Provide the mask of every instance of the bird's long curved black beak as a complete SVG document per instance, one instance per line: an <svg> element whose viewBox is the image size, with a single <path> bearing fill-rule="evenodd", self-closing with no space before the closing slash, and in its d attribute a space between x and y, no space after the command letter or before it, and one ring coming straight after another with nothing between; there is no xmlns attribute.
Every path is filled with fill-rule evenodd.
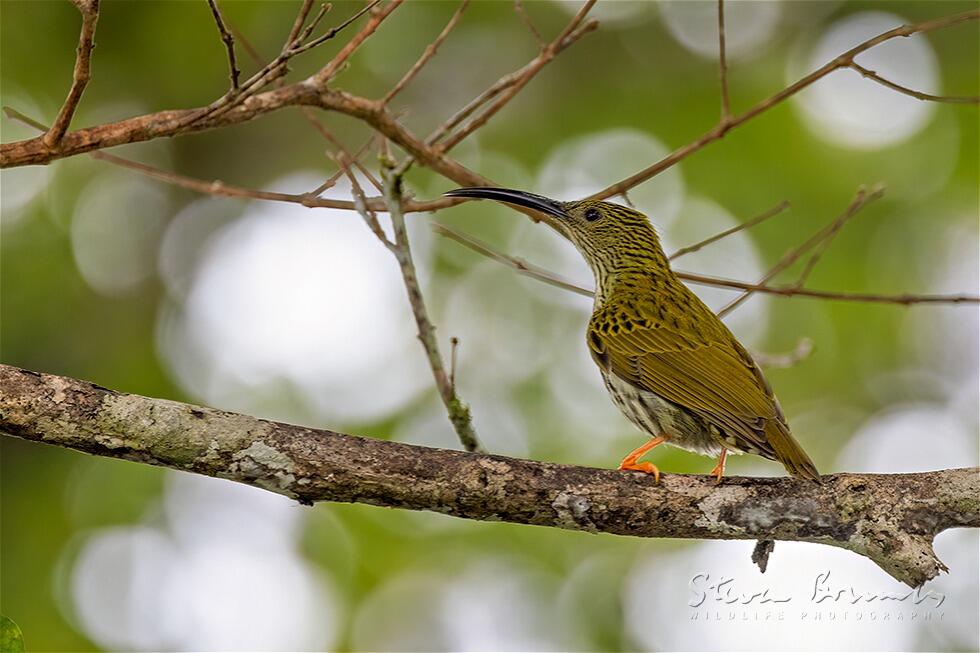
<svg viewBox="0 0 980 653"><path fill-rule="evenodd" d="M489 187L470 187L457 189L444 193L444 196L470 198L489 199L532 209L557 218L567 218L568 215L564 207L564 203L531 193L512 189Z"/></svg>

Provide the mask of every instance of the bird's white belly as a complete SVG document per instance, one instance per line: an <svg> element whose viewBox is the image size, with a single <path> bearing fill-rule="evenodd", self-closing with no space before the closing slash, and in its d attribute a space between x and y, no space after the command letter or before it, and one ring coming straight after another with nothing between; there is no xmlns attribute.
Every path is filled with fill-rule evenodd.
<svg viewBox="0 0 980 653"><path fill-rule="evenodd" d="M612 374L603 373L604 382L614 402L624 415L638 428L653 437L664 437L668 444L699 454L709 456L719 456L723 449L717 429L692 413L652 392L640 389ZM730 453L740 453L730 449Z"/></svg>

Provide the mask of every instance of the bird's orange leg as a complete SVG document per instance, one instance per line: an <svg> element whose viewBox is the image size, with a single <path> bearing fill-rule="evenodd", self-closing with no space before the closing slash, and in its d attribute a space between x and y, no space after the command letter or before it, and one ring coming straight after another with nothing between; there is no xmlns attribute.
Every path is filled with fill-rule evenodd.
<svg viewBox="0 0 980 653"><path fill-rule="evenodd" d="M727 454L727 449L723 448L719 458L718 462L714 468L710 473L711 475L715 476L716 480L715 484L717 485L721 483L725 470L725 465Z"/></svg>
<svg viewBox="0 0 980 653"><path fill-rule="evenodd" d="M655 479L655 483L659 483L660 473L658 468L650 462L637 462L639 458L666 440L662 437L658 437L652 439L643 445L637 448L625 457L622 461L619 467L620 470L632 470L641 471L653 475Z"/></svg>

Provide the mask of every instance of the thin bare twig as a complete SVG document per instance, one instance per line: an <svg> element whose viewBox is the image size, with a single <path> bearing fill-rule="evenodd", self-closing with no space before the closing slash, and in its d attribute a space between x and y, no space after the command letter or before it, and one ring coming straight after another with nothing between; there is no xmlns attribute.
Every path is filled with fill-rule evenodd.
<svg viewBox="0 0 980 653"><path fill-rule="evenodd" d="M134 170L156 179L202 193L220 196L244 197L254 199L289 202L311 207L335 208L345 210L357 210L352 201L318 199L310 193L296 195L255 190L227 184L219 180L206 181L167 171L85 147L80 152ZM379 123L371 123L378 131L379 135L388 134L400 139L399 143L422 158L426 163L445 176L456 179L460 184L492 184L489 180L472 172L446 157L429 159L424 145L406 131L395 129L386 120ZM431 212L459 204L466 200L442 197L434 200L422 201L407 199L401 207L404 212ZM4 113L9 117L44 131L48 127L10 107L3 107ZM387 206L382 197L368 198L368 205L374 211L387 211ZM344 96L340 105L345 108L348 102L357 103L351 111L360 111L360 103L366 100ZM26 143L39 142L39 138L21 142ZM38 153L47 156L51 154L45 150ZM126 128L127 133L137 133L136 129L130 131Z"/></svg>
<svg viewBox="0 0 980 653"><path fill-rule="evenodd" d="M587 0L566 27L555 39L545 46L534 60L518 72L512 83L506 83L497 98L482 112L445 139L438 147L441 152L447 152L460 142L485 124L517 94L548 62L552 60L564 49L598 26L598 22L594 20L583 22L597 0ZM501 84L501 79L494 86ZM430 137L426 142L433 142Z"/></svg>
<svg viewBox="0 0 980 653"><path fill-rule="evenodd" d="M307 26L299 31L298 36L293 36L293 32L291 29L290 38L286 42L283 49L287 49L293 51L294 55L299 53L298 50L307 39L312 35L325 15L331 11L334 6L330 3L322 3L317 13ZM294 30L297 26L302 28L302 22L294 23ZM344 27L351 22L345 21ZM354 16L362 15L359 13Z"/></svg>
<svg viewBox="0 0 980 653"><path fill-rule="evenodd" d="M840 216L831 226L825 237L817 244L795 284L796 287L803 287L815 267L834 239L840 232L845 224L866 204L882 196L885 189L884 185L879 184L873 188L870 193L866 193L864 189L860 189L859 195L845 213Z"/></svg>
<svg viewBox="0 0 980 653"><path fill-rule="evenodd" d="M281 89L252 97L247 106L238 105L219 117L206 118L210 108L158 112L68 133L65 140L56 152L43 144L41 137L0 145L0 167L40 164L90 151L124 143L139 142L243 122L287 106L314 105L330 111L338 111L362 120L409 152L416 160L461 184L484 185L490 182L447 158L428 143L415 138L370 101L337 91L319 93L301 82ZM610 195L618 193L682 159L721 135L712 130L697 141L676 151L661 162L607 190ZM896 36L933 30L978 18L979 12L967 12L892 30L859 46L864 50ZM776 95L760 103L739 117L739 121L744 122L800 90L829 71L818 71ZM513 78L492 87L489 93L470 105L445 124L444 128L463 120L474 110L515 82ZM854 56L853 50L841 57Z"/></svg>
<svg viewBox="0 0 980 653"><path fill-rule="evenodd" d="M533 61L520 69L504 76L442 123L425 139L426 145L433 145L447 134L456 126L462 122L480 107L517 82L533 63Z"/></svg>
<svg viewBox="0 0 980 653"><path fill-rule="evenodd" d="M235 40L225 23L216 0L208 0L208 4L210 8L221 38L226 50L229 66L230 88L230 92L236 94L239 90L239 84L240 70L238 69L235 51Z"/></svg>
<svg viewBox="0 0 980 653"><path fill-rule="evenodd" d="M188 128L209 118L226 113L240 104L270 83L280 78L287 72L286 63L292 58L317 46L334 37L381 0L375 0L370 5L355 13L346 20L310 42L304 42L310 35L331 5L324 4L317 15L298 37L293 37L297 25L302 25L309 11L308 2L302 6L288 38L278 56L247 80L236 90L230 91L204 108L180 120L176 126L178 132Z"/></svg>
<svg viewBox="0 0 980 653"><path fill-rule="evenodd" d="M445 158L437 153L428 152L418 143L410 140L410 135L394 124L384 112L366 104L362 99L340 93L335 93L326 98L319 98L318 102L324 103L324 108L342 111L363 119L373 127L385 133L400 143L403 147L407 145L410 149L414 147L413 156L426 156L426 164L434 167L443 174L449 173L454 179L464 174L467 178L473 175L452 162L447 162ZM96 140L102 138L106 140L93 143L88 140L83 147L73 146L77 148L76 152L106 146L110 138L117 137L114 133L107 136L96 136ZM929 23L930 29L935 27L940 23L951 24L957 20L971 20L975 17L968 15L959 15L966 18L950 17ZM710 281L726 287L737 287L755 289L752 285L739 282L729 282L725 280ZM273 110L286 103L275 104L281 100L274 99L269 101L270 109L265 108L244 115L250 117L266 110ZM150 136L116 142L133 142L167 134L167 130L154 130ZM781 294L806 294L797 292L788 292L793 289L768 288L765 292L777 292ZM901 296L901 303L910 303L917 301L916 296ZM26 157L33 156L29 153L22 153L13 165L22 164ZM290 101L300 104L313 102L304 96L304 99ZM138 120L120 122L120 130L123 123L137 125ZM233 122L247 119L247 117L236 117ZM11 159L5 159L4 164L9 166ZM927 29L920 25L916 28L920 31ZM960 296L963 300L970 301L970 297ZM54 156L46 159L59 158L61 156ZM276 94L269 94L270 99ZM406 210L410 204L406 203ZM935 299L946 300L941 297ZM5 148L4 154L8 153ZM82 130L86 132L91 130Z"/></svg>
<svg viewBox="0 0 980 653"><path fill-rule="evenodd" d="M306 194L312 197L317 197L326 190L334 186L338 179L345 174L342 168L336 172L325 180L321 185ZM370 148L375 139L372 134L350 158L360 171L367 169L360 165L360 159Z"/></svg>
<svg viewBox="0 0 980 653"><path fill-rule="evenodd" d="M776 295L786 297L801 297L825 300L901 305L926 304L955 304L980 303L980 296L967 294L882 294L839 291L828 291L805 288L797 288L793 285L773 286L687 272L675 271L679 278L696 284Z"/></svg>
<svg viewBox="0 0 980 653"><path fill-rule="evenodd" d="M842 301L907 305L924 303L939 304L980 303L980 297L967 294L904 294L896 295L826 291L786 286L772 286L680 271L675 271L679 278L693 283L737 290L759 292L789 297L795 296ZM229 185L217 180L209 182L162 170L150 166L93 150L89 156L131 169L156 179L205 194L297 203L305 206L357 210L353 201L318 199L309 194L295 195L248 189ZM439 234L450 238L524 275L554 286L586 296L593 296L592 290L575 284L533 264L498 252L485 243L440 224L433 223L433 227ZM426 202L405 200L401 208L403 212L434 211L461 203L459 199L441 198ZM6 115L44 131L47 127L9 107L3 107ZM387 211L387 204L383 198L367 198L367 205L374 211Z"/></svg>
<svg viewBox="0 0 980 653"><path fill-rule="evenodd" d="M425 140L426 144L431 145L436 143L450 133L454 128L472 115L478 109L505 91L520 83L525 84L546 64L555 57L547 56L544 49L540 54L522 67L500 78L484 91L470 101L436 128ZM571 21L562 33L571 35L573 30L582 22L579 16L585 16L582 12L591 9L593 3L586 3ZM598 26L598 22L593 20L584 25L592 27L581 32L576 38L583 36L593 29ZM562 40L560 35L551 45ZM573 38L565 47L572 44Z"/></svg>
<svg viewBox="0 0 980 653"><path fill-rule="evenodd" d="M411 161L416 161L460 185L493 185L493 181L469 169L415 136L378 102L330 88L318 88L305 80L251 96L222 113L209 114L220 102L201 108L157 112L68 133L61 149L53 151L43 145L40 137L0 145L0 167L6 168L32 164L44 164L56 160L125 143L134 143L241 123L289 106L314 106L327 111L335 111L362 121L377 133L380 140L389 139L409 154ZM435 209L458 204L459 200L448 201L444 198L431 203L407 201L403 208L406 212L417 205ZM273 81L283 74L284 66L276 67L275 61L266 67L269 81ZM537 219L537 214L529 209L517 208L533 220ZM315 19L299 37L303 38L315 23ZM353 209L353 202L341 208Z"/></svg>
<svg viewBox="0 0 980 653"><path fill-rule="evenodd" d="M85 89L91 77L91 64L92 52L95 46L94 37L100 10L100 0L72 0L82 16L82 22L73 73L73 80L68 95L52 125L42 137L43 144L50 150L57 149L70 124Z"/></svg>
<svg viewBox="0 0 980 653"><path fill-rule="evenodd" d="M799 246L788 252L759 280L758 285L763 285L794 263L808 251L833 238L842 227L867 204L881 197L884 192L884 186L877 186L870 194L862 187L857 192L855 197L845 210L835 220L812 236ZM751 296L755 291L751 290L744 293L727 304L718 311L718 316L723 317L734 310ZM798 284L794 287L802 288L802 284ZM814 262L820 258L817 256Z"/></svg>
<svg viewBox="0 0 980 653"><path fill-rule="evenodd" d="M331 208L355 209L353 202L337 200L319 200L305 196L246 188L228 184L220 180L202 180L175 173L100 151L88 153L90 157L138 172L146 176L180 187L208 195L294 203L310 206L320 206Z"/></svg>
<svg viewBox="0 0 980 653"><path fill-rule="evenodd" d="M500 95L506 92L505 101L492 111L495 113L550 61L563 49L597 27L598 23L593 20L587 22L578 29L582 21L596 0L588 0L558 37L547 46L533 59L523 67L502 77L436 128L425 140L427 145L433 145L445 137L458 125L468 118L481 107ZM457 139L458 134L451 137L456 140L450 145L444 145L442 150L447 151L466 136ZM468 129L467 135L475 129ZM484 122L491 117L487 116Z"/></svg>
<svg viewBox="0 0 980 653"><path fill-rule="evenodd" d="M773 369L785 369L793 367L809 357L813 350L813 340L807 337L799 339L796 345L791 351L783 353L770 353L753 351L752 355L755 361L762 367Z"/></svg>
<svg viewBox="0 0 980 653"><path fill-rule="evenodd" d="M285 44L287 48L291 48L296 41L301 31L312 8L314 0L303 0L300 10L294 20L294 23L286 40Z"/></svg>
<svg viewBox="0 0 980 653"><path fill-rule="evenodd" d="M459 342L459 338L455 336L450 338L451 351L450 362L450 386L455 393L456 386L457 353Z"/></svg>
<svg viewBox="0 0 980 653"><path fill-rule="evenodd" d="M330 62L310 78L310 81L318 87L323 87L334 77L349 58L392 12L400 6L403 0L392 0L384 7L373 11L381 0L374 0L342 24L302 48L315 47L329 38L333 38L339 31L361 16L370 11L372 15L359 32L346 43Z"/></svg>
<svg viewBox="0 0 980 653"><path fill-rule="evenodd" d="M980 104L980 96L941 96L929 94L902 86L882 77L875 72L862 66L856 62L853 61L848 65L863 76L897 92L925 101L945 103L974 104Z"/></svg>
<svg viewBox="0 0 980 653"><path fill-rule="evenodd" d="M360 162L360 158L368 149L373 139L373 135L352 155L339 140L326 127L316 116L311 108L307 106L299 106L300 110L307 122L326 140L336 147L339 153L343 156L373 183L376 189L380 191L381 187L375 176ZM229 25L233 32L254 61L261 66L262 57L250 42L234 25ZM315 189L306 194L312 197L316 197L335 184L337 180L345 174L343 169L338 165L338 170ZM276 86L281 86L283 82L281 79L275 81Z"/></svg>
<svg viewBox="0 0 980 653"><path fill-rule="evenodd" d="M332 178L316 190L308 193L294 194L265 191L228 184L220 180L203 180L160 169L149 165L100 151L87 152L91 158L132 170L151 178L193 191L214 196L243 198L299 204L311 208L328 208L357 211L355 203L351 201L318 198L319 193L333 185L336 180ZM403 212L433 212L461 203L461 200L450 198L441 198L430 201L406 200L402 207ZM4 107L3 112L9 117L42 131L48 128L43 124L10 107ZM383 197L372 197L365 200L367 207L373 211L387 211L387 204ZM373 140L373 136L359 151L358 157ZM345 174L340 170L339 175Z"/></svg>
<svg viewBox="0 0 980 653"><path fill-rule="evenodd" d="M530 277L556 287L589 297L595 296L593 290L579 285L545 269L518 258L501 253L488 244L474 237L459 231L441 223L433 222L431 226L435 233L454 241L466 247L475 252L515 270L519 274Z"/></svg>
<svg viewBox="0 0 980 653"><path fill-rule="evenodd" d="M262 67L263 63L262 57L258 51L254 46L247 38L242 31L235 26L235 24L229 21L228 26L232 33L236 37L236 42L240 43L249 57L255 65Z"/></svg>
<svg viewBox="0 0 980 653"><path fill-rule="evenodd" d="M3 110L4 114L9 118L13 119L39 130L39 131L46 132L49 128L49 127L40 122L13 108L4 105Z"/></svg>
<svg viewBox="0 0 980 653"><path fill-rule="evenodd" d="M310 208L326 208L357 211L356 202L351 201L321 198L309 193L295 194L258 190L228 184L220 180L202 180L167 171L100 151L88 153L90 157L138 172L146 176L183 188L212 196L241 198L297 204ZM429 212L438 210L453 205L440 199L427 202L407 201L403 210L407 212ZM381 197L365 198L365 206L374 211L387 211L387 206Z"/></svg>
<svg viewBox="0 0 980 653"><path fill-rule="evenodd" d="M382 176L384 183L384 196L387 202L395 237L395 247L393 251L398 262L418 330L418 336L425 350L437 389L448 413L449 418L464 448L472 452L485 452L473 427L470 409L456 394L454 384L447 375L435 334L435 328L429 318L414 266L404 215L401 209L402 198L400 178L392 175L394 164L388 158L382 162Z"/></svg>
<svg viewBox="0 0 980 653"><path fill-rule="evenodd" d="M805 297L817 299L855 302L906 305L927 303L938 304L980 303L980 296L965 294L903 294L897 295L827 291L787 286L773 286L675 270L675 274L681 279L696 284L735 290L758 292L788 297ZM437 234L446 237L523 275L556 287L589 297L594 295L592 289L574 283L527 261L501 253L486 243L440 223L432 223L432 227Z"/></svg>
<svg viewBox="0 0 980 653"><path fill-rule="evenodd" d="M644 182L666 170L711 143L723 138L730 130L743 124L787 99L838 69L850 67L857 55L891 39L937 30L980 18L980 10L969 11L915 24L897 27L882 33L863 42L775 94L758 103L743 113L728 120L721 120L710 130L697 139L677 149L659 161L591 195L588 199L603 199L619 194Z"/></svg>
<svg viewBox="0 0 980 653"><path fill-rule="evenodd" d="M343 169L339 169L328 177L316 188L306 194L310 197L315 198L335 185L340 178L344 176L344 172Z"/></svg>
<svg viewBox="0 0 980 653"><path fill-rule="evenodd" d="M442 156L484 124L516 95L545 65L551 61L562 51L598 26L598 22L594 20L581 23L596 0L588 0L583 6L561 34L553 41L543 48L537 57L521 68L501 78L436 128L425 140L425 145L437 155ZM398 176L404 175L417 158L411 154L402 161L395 172ZM498 97L496 102L453 134L452 130L489 102ZM534 221L538 220L536 213L519 207L512 207L520 212L524 213ZM445 143L438 142L445 138Z"/></svg>
<svg viewBox="0 0 980 653"><path fill-rule="evenodd" d="M790 201L784 200L778 204L765 212L755 217L744 223L735 226L689 246L683 247L670 254L668 258L672 260L676 259L687 254L695 252L708 245L718 241L730 235L753 227L781 213L790 207Z"/></svg>
<svg viewBox="0 0 980 653"><path fill-rule="evenodd" d="M527 12L524 6L523 0L514 0L514 10L530 31L539 49L545 48L545 42L540 32L534 24Z"/></svg>
<svg viewBox="0 0 980 653"><path fill-rule="evenodd" d="M379 192L381 191L381 184L370 170L359 161L360 154L356 155L352 155L340 141L316 117L313 112L309 107L301 107L301 110L307 120L322 137L333 145L338 151L338 156L345 159L349 165L353 165L360 172L364 175Z"/></svg>
<svg viewBox="0 0 980 653"><path fill-rule="evenodd" d="M295 49L297 54L316 47L324 42L333 38L341 31L367 13L374 10L381 0L373 0L364 7L353 14L347 19L340 24L332 28L322 35L310 42ZM395 5L400 4L401 0L393 0L391 3ZM386 16L395 7L391 7L389 11L384 14Z"/></svg>
<svg viewBox="0 0 980 653"><path fill-rule="evenodd" d="M420 57L406 73L382 99L381 104L386 105L411 82L428 62L437 52L439 47L458 23L463 13L469 4L470 0L463 0L436 39L427 46Z"/></svg>
<svg viewBox="0 0 980 653"><path fill-rule="evenodd" d="M338 161L344 174L347 176L351 184L352 193L356 209L372 232L387 249L398 257L398 248L395 243L389 240L382 228L375 212L368 207L366 197L356 177L351 170L347 161L342 157L338 157Z"/></svg>
<svg viewBox="0 0 980 653"><path fill-rule="evenodd" d="M721 121L726 122L731 118L727 74L726 39L724 4L724 0L718 0L717 4L718 26L719 52L719 70L721 102Z"/></svg>

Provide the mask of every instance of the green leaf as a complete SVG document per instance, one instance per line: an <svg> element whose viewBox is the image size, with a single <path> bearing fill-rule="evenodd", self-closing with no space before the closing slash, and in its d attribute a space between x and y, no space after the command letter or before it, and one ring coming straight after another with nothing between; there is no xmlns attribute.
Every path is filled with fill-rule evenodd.
<svg viewBox="0 0 980 653"><path fill-rule="evenodd" d="M17 624L4 615L0 615L0 653L24 653L25 649L23 637L21 630Z"/></svg>

